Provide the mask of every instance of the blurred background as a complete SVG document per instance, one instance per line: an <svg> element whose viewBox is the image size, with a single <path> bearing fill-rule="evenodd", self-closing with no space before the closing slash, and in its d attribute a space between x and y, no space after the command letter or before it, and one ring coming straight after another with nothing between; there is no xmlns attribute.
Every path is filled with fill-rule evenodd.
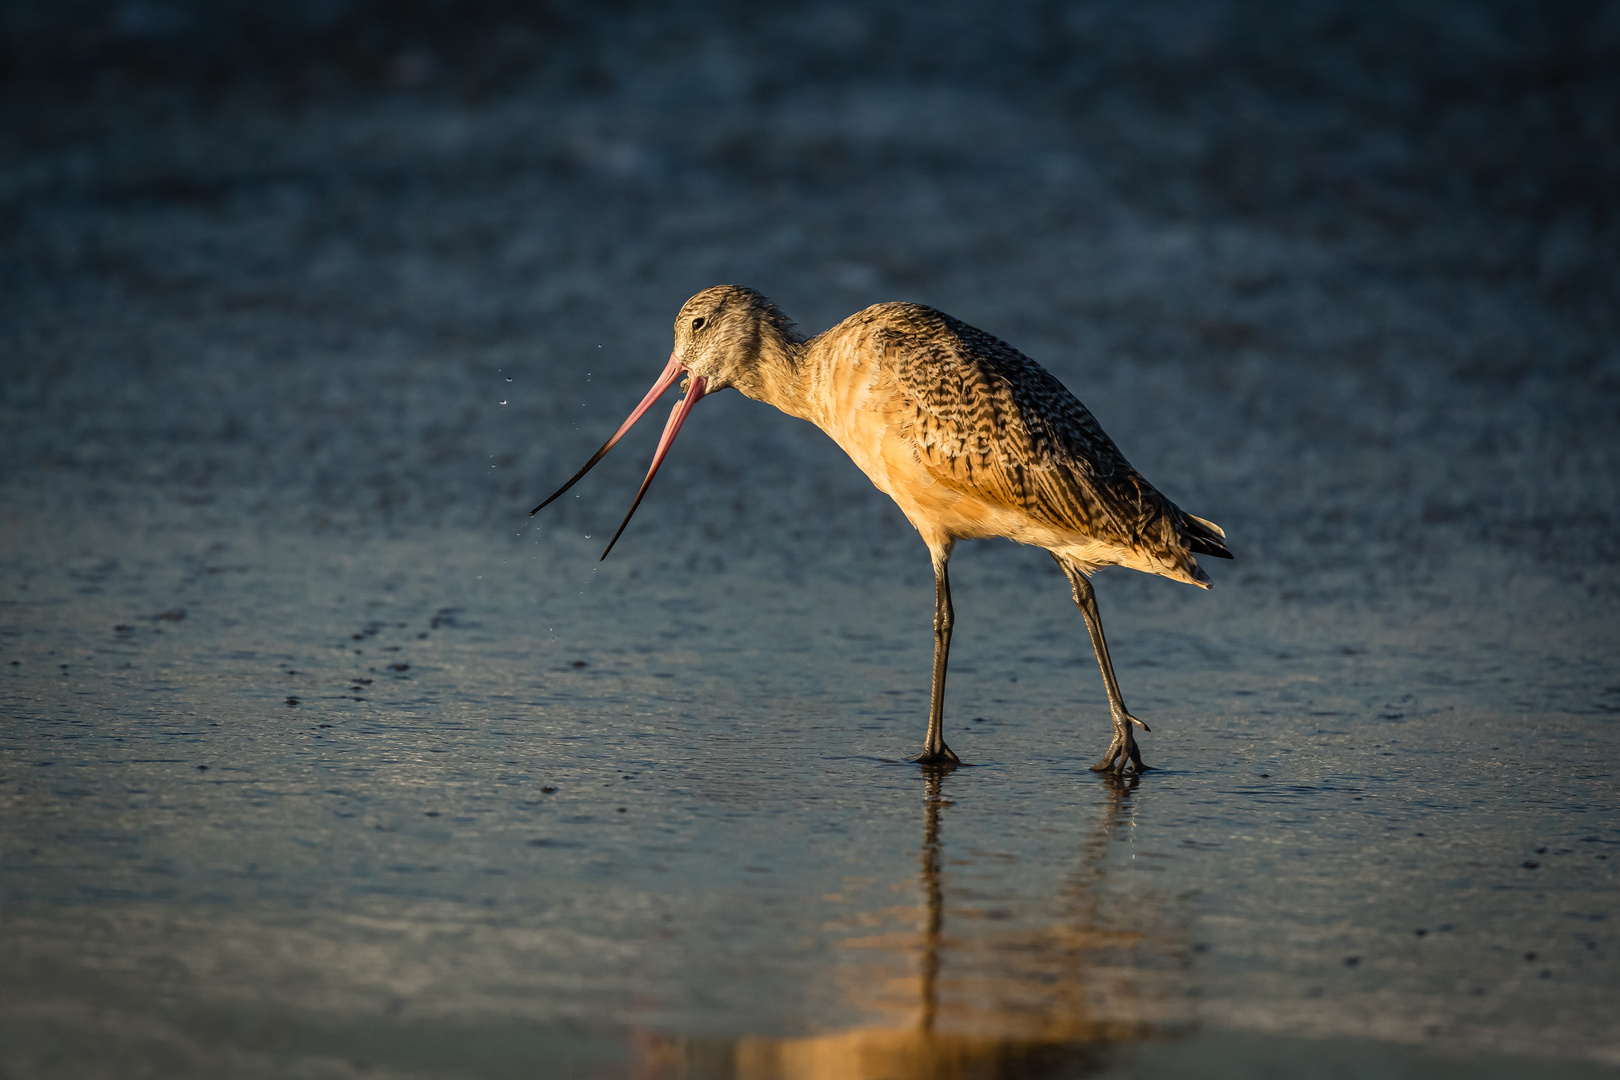
<svg viewBox="0 0 1620 1080"><path fill-rule="evenodd" d="M0 1071L7 1075L500 1076L823 1076L1215 1075L1211 1070L1440 1075L1424 1047L1514 1077L1617 1063L1616 905L1620 418L1620 4L1598 0L571 4L498 0L0 0L0 970ZM653 421L541 518L524 517L599 445L660 371L681 302L722 281L760 288L811 334L876 301L922 301L1004 338L1062 378L1157 488L1226 529L1237 562L1212 566L1213 595L1115 570L1097 585L1126 696L1153 727L1142 785L1106 785L1084 769L1104 745L1103 701L1079 619L1043 553L987 543L958 551L951 743L978 767L927 781L890 765L921 737L927 694L930 565L907 523L821 433L734 394L704 400L612 559L593 569L652 452ZM1166 1059L1109 1050L1146 1039Z"/></svg>
<svg viewBox="0 0 1620 1080"><path fill-rule="evenodd" d="M656 371L679 302L719 280L760 287L812 333L879 299L926 301L1011 341L1065 378L1151 480L1242 534L1244 551L1301 536L1315 566L1388 542L1407 560L1485 541L1577 568L1613 557L1613 507L1585 484L1615 475L1617 206L1620 169L1620 12L1610 2L666 5L469 2L7 2L3 9L3 481L11 501L83 481L99 506L207 501L227 513L384 526L407 521L482 525L533 505ZM776 470L791 441L742 461L706 444L694 470L776 489L795 519L813 505L830 543L866 526ZM729 403L737 438L790 440ZM701 507L711 530L736 525L724 506Z"/></svg>

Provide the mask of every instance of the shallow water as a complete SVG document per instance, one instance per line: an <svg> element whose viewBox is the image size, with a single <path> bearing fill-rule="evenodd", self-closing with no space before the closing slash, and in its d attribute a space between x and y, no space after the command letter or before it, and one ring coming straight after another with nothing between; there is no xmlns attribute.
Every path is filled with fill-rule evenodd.
<svg viewBox="0 0 1620 1080"><path fill-rule="evenodd" d="M376 538L227 534L191 541L158 527L54 551L15 518L8 546L4 895L9 1067L23 1075L142 1066L169 1075L232 1074L563 1075L748 1076L1158 1074L1212 1054L1317 1066L1338 1052L1353 1076L1379 1062L1427 1074L1430 1056L1559 1055L1561 1071L1615 1059L1617 828L1614 727L1568 712L1528 717L1480 666L1494 644L1457 638L1453 619L1482 632L1479 612L1410 621L1256 613L1237 588L1204 595L1152 581L1133 610L1101 587L1129 701L1149 721L1147 777L1116 783L1086 771L1107 735L1098 679L1056 571L1006 545L969 549L955 577L960 629L948 737L970 766L940 775L907 764L926 713L928 581L900 564L788 588L745 560L718 574L637 575L632 558L598 569L584 539L545 531ZM1604 656L1580 653L1580 625L1566 639L1511 643L1547 686L1513 683L1512 697L1603 694Z"/></svg>

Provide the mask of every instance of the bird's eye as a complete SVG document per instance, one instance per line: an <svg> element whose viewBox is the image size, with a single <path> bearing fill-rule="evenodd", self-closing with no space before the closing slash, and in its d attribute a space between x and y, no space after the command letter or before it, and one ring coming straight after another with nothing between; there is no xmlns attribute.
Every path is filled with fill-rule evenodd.
<svg viewBox="0 0 1620 1080"><path fill-rule="evenodd" d="M693 318L692 329L695 332L701 330L704 326L707 320L703 317Z"/></svg>

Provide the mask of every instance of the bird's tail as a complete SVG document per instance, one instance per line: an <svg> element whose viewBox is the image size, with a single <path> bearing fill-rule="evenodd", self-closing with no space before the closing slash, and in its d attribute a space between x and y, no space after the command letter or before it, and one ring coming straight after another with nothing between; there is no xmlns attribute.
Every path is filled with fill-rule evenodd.
<svg viewBox="0 0 1620 1080"><path fill-rule="evenodd" d="M1184 534L1188 549L1195 553L1226 559L1234 559L1233 555L1223 543L1225 535L1223 530L1214 523L1182 511Z"/></svg>

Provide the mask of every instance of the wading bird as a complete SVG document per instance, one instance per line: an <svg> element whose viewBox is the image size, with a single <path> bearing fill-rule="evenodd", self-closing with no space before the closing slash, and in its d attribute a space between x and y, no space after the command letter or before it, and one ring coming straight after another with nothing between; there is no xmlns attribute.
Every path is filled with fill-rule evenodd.
<svg viewBox="0 0 1620 1080"><path fill-rule="evenodd" d="M1120 565L1208 588L1210 583L1194 555L1232 558L1218 526L1181 510L1136 473L1086 408L1050 373L1003 341L927 306L908 303L875 304L807 341L766 297L744 286L715 286L691 297L675 320L673 349L665 369L637 408L576 475L532 512L536 513L579 481L670 387L685 377L685 396L674 406L638 495L601 558L605 559L639 505L693 406L705 395L729 387L818 426L899 506L929 548L936 579L935 643L929 720L920 764L958 764L943 736L944 686L954 618L947 569L956 540L1001 537L1048 550L1067 577L1099 664L1112 716L1113 740L1093 771L1145 770L1131 725L1148 726L1128 712L1117 684L1088 575L1106 565Z"/></svg>

